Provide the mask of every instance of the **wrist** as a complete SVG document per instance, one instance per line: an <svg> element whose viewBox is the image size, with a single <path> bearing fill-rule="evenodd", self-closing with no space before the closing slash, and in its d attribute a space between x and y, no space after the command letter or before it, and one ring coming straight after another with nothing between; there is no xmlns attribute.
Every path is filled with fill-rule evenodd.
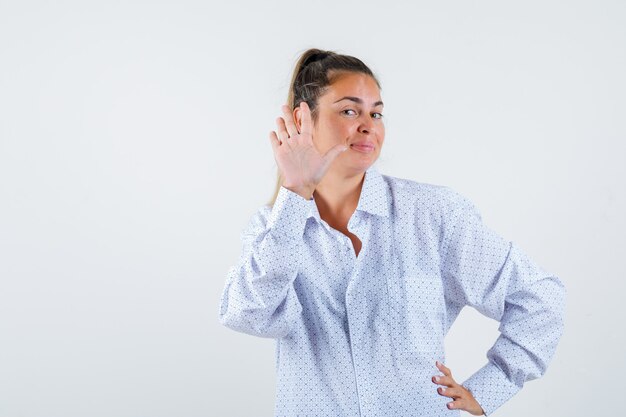
<svg viewBox="0 0 626 417"><path fill-rule="evenodd" d="M315 190L315 186L307 185L293 185L285 182L281 185L285 188L303 197L304 199L309 200L311 199Z"/></svg>
<svg viewBox="0 0 626 417"><path fill-rule="evenodd" d="M305 199L307 200L311 200L313 195L314 189L302 188L297 188L286 186L282 186L285 188L299 195Z"/></svg>

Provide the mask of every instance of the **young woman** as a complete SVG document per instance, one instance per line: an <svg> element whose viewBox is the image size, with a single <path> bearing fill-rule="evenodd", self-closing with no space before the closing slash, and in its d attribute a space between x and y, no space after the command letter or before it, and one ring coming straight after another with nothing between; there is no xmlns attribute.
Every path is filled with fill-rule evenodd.
<svg viewBox="0 0 626 417"><path fill-rule="evenodd" d="M311 48L301 56L294 71L288 101L270 139L279 173L274 201L255 212L242 236L243 247L238 264L230 269L220 304L220 322L236 331L276 339L277 393L275 412L276 416L450 416L463 409L475 415L490 414L522 388L523 384L544 374L563 330L565 288L558 278L542 270L513 243L507 241L482 224L480 214L469 200L447 187L415 182L380 174L372 166L380 154L385 137L380 86L372 71L357 58ZM464 306L469 306L500 322L500 336L487 354L488 363L460 385L444 363L444 336Z"/></svg>

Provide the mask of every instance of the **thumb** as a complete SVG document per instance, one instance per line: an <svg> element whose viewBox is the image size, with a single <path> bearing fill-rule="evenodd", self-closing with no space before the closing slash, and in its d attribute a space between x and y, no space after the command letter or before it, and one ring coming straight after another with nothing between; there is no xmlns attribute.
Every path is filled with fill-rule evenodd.
<svg viewBox="0 0 626 417"><path fill-rule="evenodd" d="M327 151L323 158L324 158L327 164L329 164L343 152L347 150L348 149L346 145L340 144L339 144Z"/></svg>

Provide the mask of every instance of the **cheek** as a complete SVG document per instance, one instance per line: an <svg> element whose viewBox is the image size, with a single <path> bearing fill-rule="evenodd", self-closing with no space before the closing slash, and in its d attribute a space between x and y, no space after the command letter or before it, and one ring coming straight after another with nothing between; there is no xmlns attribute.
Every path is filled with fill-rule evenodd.
<svg viewBox="0 0 626 417"><path fill-rule="evenodd" d="M324 138L322 139L326 144L333 145L338 143L342 143L352 134L350 127L343 123L327 123L320 131L320 135Z"/></svg>
<svg viewBox="0 0 626 417"><path fill-rule="evenodd" d="M324 124L326 125L321 125L313 129L313 141L316 148L321 152L325 152L332 147L338 143L338 131L329 124Z"/></svg>
<svg viewBox="0 0 626 417"><path fill-rule="evenodd" d="M349 130L349 125L339 120L332 120L327 123L328 132L331 133L331 132L336 135L340 135Z"/></svg>
<svg viewBox="0 0 626 417"><path fill-rule="evenodd" d="M375 132L372 139L380 146L384 143L385 137L385 133L379 130L376 132Z"/></svg>

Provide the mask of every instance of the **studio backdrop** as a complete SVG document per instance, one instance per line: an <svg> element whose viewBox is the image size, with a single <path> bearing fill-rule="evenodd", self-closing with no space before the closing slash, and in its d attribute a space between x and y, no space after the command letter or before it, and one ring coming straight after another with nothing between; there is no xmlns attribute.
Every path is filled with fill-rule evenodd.
<svg viewBox="0 0 626 417"><path fill-rule="evenodd" d="M313 46L359 57L371 67L381 83L387 137L376 167L382 174L450 187L474 201L488 226L521 247L540 265L560 278L568 290L565 332L545 376L531 381L494 416L614 416L622 408L617 390L626 371L623 322L625 205L626 105L626 4L622 1L428 2L146 1L0 1L0 417L136 417L225 416L260 417L273 415L275 388L275 341L234 332L219 324L218 307L228 270L237 260L241 249L240 234L252 214L273 196L276 168L268 136L286 98L291 72L299 54ZM498 337L498 323L466 307L445 340L447 364L461 382L486 363L485 353Z"/></svg>

